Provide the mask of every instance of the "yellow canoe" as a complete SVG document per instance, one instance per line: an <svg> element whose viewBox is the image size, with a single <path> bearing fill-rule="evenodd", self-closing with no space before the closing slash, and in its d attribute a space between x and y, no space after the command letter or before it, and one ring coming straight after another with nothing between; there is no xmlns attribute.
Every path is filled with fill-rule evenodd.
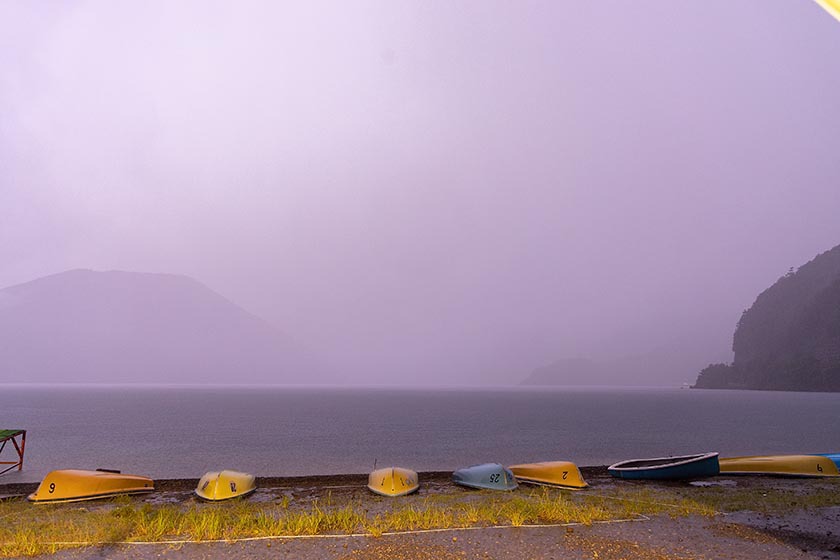
<svg viewBox="0 0 840 560"><path fill-rule="evenodd" d="M417 473L413 470L397 467L390 467L376 470L370 473L369 478L368 488L373 492L380 495L393 497L406 495L419 490L419 481Z"/></svg>
<svg viewBox="0 0 840 560"><path fill-rule="evenodd" d="M578 468L574 463L566 461L550 461L515 465L508 467L520 482L553 486L571 489L580 489L589 486L584 480Z"/></svg>
<svg viewBox="0 0 840 560"><path fill-rule="evenodd" d="M209 472L202 476L195 491L196 495L205 500L210 501L220 501L244 496L248 495L256 490L255 477L251 474L230 470L222 470L224 471Z"/></svg>
<svg viewBox="0 0 840 560"><path fill-rule="evenodd" d="M753 474L816 477L840 475L837 465L828 457L817 455L778 455L776 456L755 456L724 458L719 459L721 474Z"/></svg>
<svg viewBox="0 0 840 560"><path fill-rule="evenodd" d="M123 474L118 471L104 470L82 470L68 469L49 472L34 493L28 496L28 500L35 503L48 503L81 501L112 497L119 495L146 493L154 491L154 483L152 479L143 476Z"/></svg>

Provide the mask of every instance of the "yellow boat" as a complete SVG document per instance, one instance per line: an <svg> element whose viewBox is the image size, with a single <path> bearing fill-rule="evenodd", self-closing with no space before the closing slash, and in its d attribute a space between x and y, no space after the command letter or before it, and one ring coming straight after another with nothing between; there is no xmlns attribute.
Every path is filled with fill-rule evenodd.
<svg viewBox="0 0 840 560"><path fill-rule="evenodd" d="M88 470L56 470L48 473L34 493L28 496L28 500L35 503L48 503L81 501L112 497L117 495L147 493L154 491L154 483L152 479L143 476L123 474L118 471L99 469L94 471Z"/></svg>
<svg viewBox="0 0 840 560"><path fill-rule="evenodd" d="M749 474L814 477L831 476L840 476L837 465L829 457L818 455L778 455L774 456L755 456L724 458L719 459L721 474Z"/></svg>
<svg viewBox="0 0 840 560"><path fill-rule="evenodd" d="M406 495L419 490L419 481L417 473L409 469L397 467L390 467L376 470L370 473L368 487L373 492L385 496L389 496L393 497Z"/></svg>
<svg viewBox="0 0 840 560"><path fill-rule="evenodd" d="M522 482L572 489L580 489L589 486L584 480L578 468L574 463L566 461L550 461L515 465L508 467L517 479Z"/></svg>
<svg viewBox="0 0 840 560"><path fill-rule="evenodd" d="M245 496L250 494L256 490L255 479L253 475L236 471L227 470L216 472L209 472L202 476L195 491L196 495L205 500L210 501L220 501Z"/></svg>

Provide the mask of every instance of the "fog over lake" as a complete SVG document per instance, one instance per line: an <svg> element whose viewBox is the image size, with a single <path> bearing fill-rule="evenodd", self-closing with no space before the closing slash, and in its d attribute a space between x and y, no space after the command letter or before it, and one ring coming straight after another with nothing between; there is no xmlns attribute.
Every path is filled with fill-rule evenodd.
<svg viewBox="0 0 840 560"><path fill-rule="evenodd" d="M0 16L0 289L76 268L180 274L194 279L267 323L315 356L336 383L368 385L516 385L535 369L559 360L593 360L613 384L681 385L709 362L731 360L732 334L741 312L780 276L840 242L837 132L840 128L840 35L836 22L814 2L721 1L692 3L658 0L594 2L337 2L3 2ZM88 371L69 362L58 378L40 378L40 371L0 368L0 382L92 381ZM175 383L255 382L245 366L234 373L186 368L168 377ZM138 359L131 368L111 370L109 382L139 382L154 362ZM275 383L311 383L306 367L278 372Z"/></svg>

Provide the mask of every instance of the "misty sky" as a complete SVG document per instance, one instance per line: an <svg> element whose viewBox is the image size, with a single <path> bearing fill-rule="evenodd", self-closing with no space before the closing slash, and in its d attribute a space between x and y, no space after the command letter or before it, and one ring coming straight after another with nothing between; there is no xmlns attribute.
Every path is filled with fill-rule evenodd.
<svg viewBox="0 0 840 560"><path fill-rule="evenodd" d="M710 361L725 357L739 313L782 274L840 243L840 24L810 0L442 2L3 2L0 6L0 288L75 267L181 273L195 278L322 353L360 381L500 382L558 358L612 357L664 347L708 349Z"/></svg>

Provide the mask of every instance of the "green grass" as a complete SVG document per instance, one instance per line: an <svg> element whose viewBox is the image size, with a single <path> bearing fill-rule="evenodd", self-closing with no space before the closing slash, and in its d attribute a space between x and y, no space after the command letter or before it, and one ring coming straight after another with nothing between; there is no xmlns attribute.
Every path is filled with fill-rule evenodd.
<svg viewBox="0 0 840 560"><path fill-rule="evenodd" d="M740 488L720 487L692 488L690 493L692 500L720 511L731 512L745 510L767 513L775 513L799 509L840 505L840 478L804 482L801 488ZM682 496L687 492L682 490Z"/></svg>
<svg viewBox="0 0 840 560"><path fill-rule="evenodd" d="M637 518L644 515L713 515L717 512L744 509L769 511L840 504L840 479L805 492L748 488L632 485L573 492L544 488L521 488L518 492L500 493L487 491L410 497L393 500L353 498L336 504L331 493L305 507L283 496L272 502L239 501L214 504L190 502L179 504L154 505L123 498L97 504L72 504L34 505L21 501L0 501L0 557L31 556L94 543L232 540L255 537L365 533L375 537L387 532L503 525L510 526L581 523Z"/></svg>

